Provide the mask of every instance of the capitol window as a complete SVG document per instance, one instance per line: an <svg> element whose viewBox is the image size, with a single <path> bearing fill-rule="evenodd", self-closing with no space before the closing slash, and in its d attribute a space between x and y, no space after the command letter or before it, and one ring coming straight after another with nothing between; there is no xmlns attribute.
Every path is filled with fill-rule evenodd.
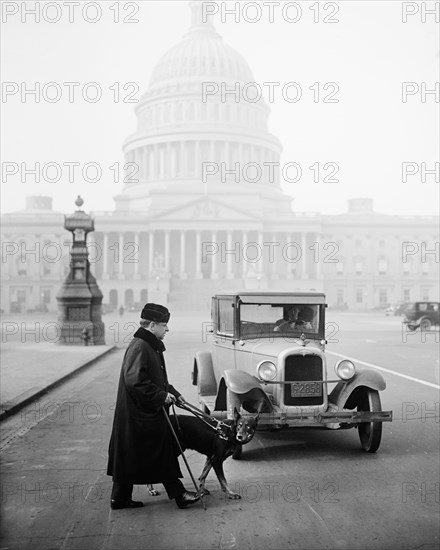
<svg viewBox="0 0 440 550"><path fill-rule="evenodd" d="M378 262L378 274L381 275L386 275L388 267L387 260L383 258L380 258Z"/></svg>
<svg viewBox="0 0 440 550"><path fill-rule="evenodd" d="M385 307L388 303L388 295L387 290L386 288L382 288L380 289L379 290L379 304L381 307Z"/></svg>
<svg viewBox="0 0 440 550"><path fill-rule="evenodd" d="M361 259L357 259L355 262L355 274L358 275L362 275L363 273L363 260Z"/></svg>

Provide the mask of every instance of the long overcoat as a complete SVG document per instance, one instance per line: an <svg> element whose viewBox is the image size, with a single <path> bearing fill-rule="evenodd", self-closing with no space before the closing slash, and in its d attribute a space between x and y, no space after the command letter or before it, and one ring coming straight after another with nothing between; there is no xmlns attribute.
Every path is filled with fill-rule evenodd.
<svg viewBox="0 0 440 550"><path fill-rule="evenodd" d="M178 452L163 411L167 391L179 398L180 394L168 381L163 354L165 346L155 335L143 328L138 328L125 353L120 376L112 432L109 447L109 456L107 472L115 482L137 484L158 483L175 480L182 476L177 458Z"/></svg>

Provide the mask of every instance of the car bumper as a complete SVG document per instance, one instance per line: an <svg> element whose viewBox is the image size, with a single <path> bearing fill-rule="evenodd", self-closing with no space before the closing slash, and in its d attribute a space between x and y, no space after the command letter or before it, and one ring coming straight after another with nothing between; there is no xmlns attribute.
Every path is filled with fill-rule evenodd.
<svg viewBox="0 0 440 550"><path fill-rule="evenodd" d="M326 427L334 429L342 427L349 427L354 426L360 423L371 422L392 422L392 411L369 412L363 411L331 411L329 412L319 412L315 414L310 412L298 413L279 413L275 412L267 414L260 415L259 422L259 427Z"/></svg>
<svg viewBox="0 0 440 550"><path fill-rule="evenodd" d="M392 411L379 411L375 412L361 411L341 411L315 412L311 411L297 412L285 412L274 410L273 412L260 414L258 424L259 428L275 428L298 427L325 427L333 429L353 427L360 423L371 422L392 422ZM220 419L226 419L228 415L227 411L212 411L211 416Z"/></svg>

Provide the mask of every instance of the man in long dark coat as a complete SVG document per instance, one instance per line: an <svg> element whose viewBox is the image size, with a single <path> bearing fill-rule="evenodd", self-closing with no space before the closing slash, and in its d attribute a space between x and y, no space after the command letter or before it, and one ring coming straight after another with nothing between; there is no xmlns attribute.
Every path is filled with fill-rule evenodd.
<svg viewBox="0 0 440 550"><path fill-rule="evenodd" d="M162 483L170 499L175 499L178 506L182 508L197 501L199 497L196 493L186 491L180 479L182 475L178 461L178 451L163 411L182 396L168 381L163 354L165 347L162 341L168 331L169 310L163 306L149 303L143 309L141 315L141 326L135 333L125 353L120 376L113 426L109 447L109 456L107 472L113 479L111 502L111 509L132 508L143 506L142 502L132 501L133 484L145 484Z"/></svg>

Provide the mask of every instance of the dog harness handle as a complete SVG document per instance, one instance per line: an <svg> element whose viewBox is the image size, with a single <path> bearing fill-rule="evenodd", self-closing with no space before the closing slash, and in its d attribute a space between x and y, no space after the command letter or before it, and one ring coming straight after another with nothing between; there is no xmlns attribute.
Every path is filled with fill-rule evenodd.
<svg viewBox="0 0 440 550"><path fill-rule="evenodd" d="M229 427L228 425L221 421L210 416L199 409L193 405L185 401L185 403L176 403L176 406L186 410L191 413L202 421L211 428L217 432L217 436L222 439L228 440L228 437L222 432L221 426ZM217 426L214 426L207 421L206 418L211 422L215 422Z"/></svg>

